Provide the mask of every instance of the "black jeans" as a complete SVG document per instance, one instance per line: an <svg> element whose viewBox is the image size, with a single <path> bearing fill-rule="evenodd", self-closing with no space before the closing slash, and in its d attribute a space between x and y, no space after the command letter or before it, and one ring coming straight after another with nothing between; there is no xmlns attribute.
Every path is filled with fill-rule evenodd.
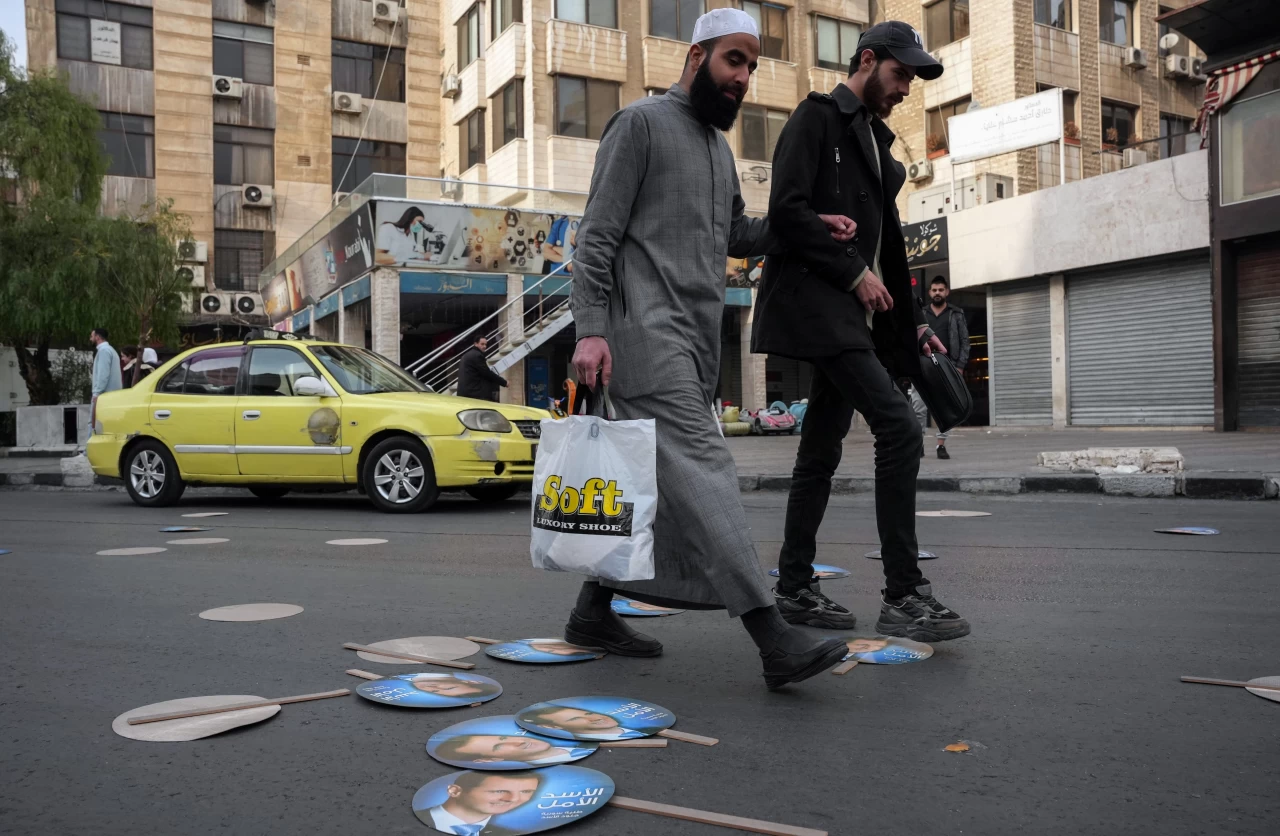
<svg viewBox="0 0 1280 836"><path fill-rule="evenodd" d="M854 410L864 415L875 438L875 493L877 526L881 543L887 595L897 596L913 591L918 584L927 583L919 569L915 521L917 478L922 447L921 430L910 404L872 350L852 350L833 357L813 359L814 374L788 500L783 546L779 558L779 589L789 593L810 584L816 551L816 535L824 516L831 490L831 480L842 456L842 442L850 427Z"/></svg>

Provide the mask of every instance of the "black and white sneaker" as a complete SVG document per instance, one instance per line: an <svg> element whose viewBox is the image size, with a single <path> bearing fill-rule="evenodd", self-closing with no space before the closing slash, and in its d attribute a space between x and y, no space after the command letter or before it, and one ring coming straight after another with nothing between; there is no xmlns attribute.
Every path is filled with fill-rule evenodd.
<svg viewBox="0 0 1280 836"><path fill-rule="evenodd" d="M930 584L924 584L917 587L915 593L899 598L884 597L880 615L876 625L876 632L881 635L902 637L925 642L936 642L960 638L970 634L970 623L933 598Z"/></svg>
<svg viewBox="0 0 1280 836"><path fill-rule="evenodd" d="M845 630L855 628L856 618L847 609L831 600L816 588L803 588L789 596L775 586L774 593L775 603L784 620L791 624L806 625L820 628Z"/></svg>

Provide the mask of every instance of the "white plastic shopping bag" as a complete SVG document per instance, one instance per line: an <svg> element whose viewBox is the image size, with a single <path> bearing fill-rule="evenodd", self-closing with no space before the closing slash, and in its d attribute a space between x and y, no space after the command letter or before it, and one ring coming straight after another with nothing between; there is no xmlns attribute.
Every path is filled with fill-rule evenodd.
<svg viewBox="0 0 1280 836"><path fill-rule="evenodd" d="M572 415L562 420L543 419L534 470L531 551L533 566L549 570L573 572L615 581L645 580L654 578L653 531L657 500L656 471L656 427L653 419L620 421L585 415ZM603 396L608 416L615 416L606 389Z"/></svg>

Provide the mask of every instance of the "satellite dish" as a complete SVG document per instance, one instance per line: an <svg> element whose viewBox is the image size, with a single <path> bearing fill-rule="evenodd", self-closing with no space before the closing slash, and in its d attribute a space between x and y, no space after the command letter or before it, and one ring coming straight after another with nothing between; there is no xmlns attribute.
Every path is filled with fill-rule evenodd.
<svg viewBox="0 0 1280 836"><path fill-rule="evenodd" d="M1159 48L1166 50L1170 50L1177 46L1180 41L1180 36L1172 31L1159 38Z"/></svg>

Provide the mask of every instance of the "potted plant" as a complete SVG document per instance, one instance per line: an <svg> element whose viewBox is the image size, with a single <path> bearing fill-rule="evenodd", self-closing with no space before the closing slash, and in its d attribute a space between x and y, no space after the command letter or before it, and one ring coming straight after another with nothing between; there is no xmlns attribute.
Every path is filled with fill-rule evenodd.
<svg viewBox="0 0 1280 836"><path fill-rule="evenodd" d="M1067 121L1064 126L1064 137L1069 144L1080 145L1080 140L1079 138L1080 134L1079 126L1073 121Z"/></svg>
<svg viewBox="0 0 1280 836"><path fill-rule="evenodd" d="M933 133L927 135L925 140L926 144L927 155L930 160L946 155L948 151L946 139L942 134Z"/></svg>
<svg viewBox="0 0 1280 836"><path fill-rule="evenodd" d="M1119 146L1119 136L1117 128L1111 127L1104 132L1104 147L1114 151Z"/></svg>

